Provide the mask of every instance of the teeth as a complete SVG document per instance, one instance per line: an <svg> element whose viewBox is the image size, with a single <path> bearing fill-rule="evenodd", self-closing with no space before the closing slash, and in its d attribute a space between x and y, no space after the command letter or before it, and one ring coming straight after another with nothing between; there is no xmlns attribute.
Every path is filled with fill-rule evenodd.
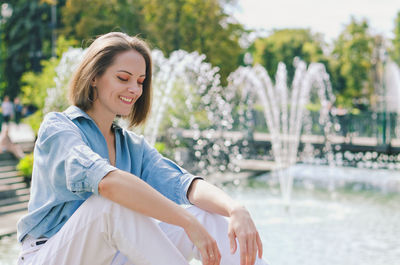
<svg viewBox="0 0 400 265"><path fill-rule="evenodd" d="M120 99L121 99L126 102L130 102L128 103L132 102L133 99L132 98L128 98L121 96L120 95Z"/></svg>

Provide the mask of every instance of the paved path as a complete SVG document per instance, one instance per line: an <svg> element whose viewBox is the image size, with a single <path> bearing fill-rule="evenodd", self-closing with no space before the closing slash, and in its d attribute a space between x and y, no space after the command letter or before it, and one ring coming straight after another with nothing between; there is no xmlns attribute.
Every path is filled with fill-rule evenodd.
<svg viewBox="0 0 400 265"><path fill-rule="evenodd" d="M9 136L12 142L16 143L27 142L33 142L35 139L35 134L29 125L20 123L19 125L18 125L14 123L10 123L9 134Z"/></svg>
<svg viewBox="0 0 400 265"><path fill-rule="evenodd" d="M5 213L0 215L0 238L4 236L10 235L16 233L16 226L17 222L26 212L26 204L13 202L13 203L9 205L4 205L0 208L6 212L10 210L10 213ZM14 123L10 123L9 132L9 136L12 142L20 145L28 152L32 151L33 143L35 139L35 135L33 131L29 125L22 123L18 125ZM1 172L0 179L6 180L12 177L2 175L12 173L15 168L15 164L17 161L10 165L7 172ZM7 155L3 155L0 159L6 159L1 163L7 163L8 160ZM30 196L29 195L29 189L28 186L25 190L26 195L22 194L26 197ZM14 197L7 199L6 197L5 200L15 200ZM15 199L21 198L20 197L16 197ZM18 193L22 193L19 190ZM6 208L9 207L10 209Z"/></svg>
<svg viewBox="0 0 400 265"><path fill-rule="evenodd" d="M16 233L16 226L17 222L23 215L27 213L27 211L19 211L21 212L16 212L0 216L0 237L11 235Z"/></svg>

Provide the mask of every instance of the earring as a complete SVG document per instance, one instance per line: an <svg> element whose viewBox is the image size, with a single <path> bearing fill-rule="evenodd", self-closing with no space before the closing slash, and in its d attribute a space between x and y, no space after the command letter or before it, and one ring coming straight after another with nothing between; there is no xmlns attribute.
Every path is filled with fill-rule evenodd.
<svg viewBox="0 0 400 265"><path fill-rule="evenodd" d="M90 91L88 97L88 102L89 100L92 104L94 101L95 100L91 98L92 95L92 98L94 93L93 89L97 89L96 86L92 86L90 85L91 90Z"/></svg>

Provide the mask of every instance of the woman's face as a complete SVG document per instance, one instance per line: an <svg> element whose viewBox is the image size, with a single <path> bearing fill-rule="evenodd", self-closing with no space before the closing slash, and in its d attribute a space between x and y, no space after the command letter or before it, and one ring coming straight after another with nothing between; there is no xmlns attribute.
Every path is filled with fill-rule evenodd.
<svg viewBox="0 0 400 265"><path fill-rule="evenodd" d="M92 85L96 87L95 98L93 105L93 110L102 112L106 115L109 114L125 116L129 115L134 104L141 95L143 83L146 77L145 74L146 66L145 61L142 55L136 51L131 50L118 54L115 58L114 63L109 67L107 69L103 75L96 77L93 81Z"/></svg>

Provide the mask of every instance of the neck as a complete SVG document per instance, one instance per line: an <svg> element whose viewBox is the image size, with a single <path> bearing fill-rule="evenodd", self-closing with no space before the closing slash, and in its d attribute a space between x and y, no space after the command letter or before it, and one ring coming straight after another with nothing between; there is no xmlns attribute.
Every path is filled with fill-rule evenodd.
<svg viewBox="0 0 400 265"><path fill-rule="evenodd" d="M104 136L106 136L110 134L112 124L115 118L115 114L96 111L96 108L93 104L93 107L87 111L87 113L95 122Z"/></svg>

